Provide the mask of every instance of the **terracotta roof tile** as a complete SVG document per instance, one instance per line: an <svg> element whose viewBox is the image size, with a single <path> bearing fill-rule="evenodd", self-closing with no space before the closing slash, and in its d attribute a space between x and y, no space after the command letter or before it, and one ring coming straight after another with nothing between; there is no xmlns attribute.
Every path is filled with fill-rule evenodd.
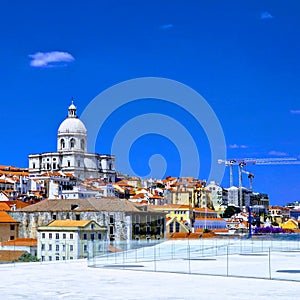
<svg viewBox="0 0 300 300"><path fill-rule="evenodd" d="M73 210L78 212L83 211L97 211L120 212L143 212L143 210L140 206L125 199L121 199L114 197L104 197L102 198L95 198L75 199L53 200L43 200L35 204L22 208L21 208L16 211L35 212L45 212L71 211ZM152 207L147 207L147 212L152 212L159 213L150 208Z"/></svg>
<svg viewBox="0 0 300 300"><path fill-rule="evenodd" d="M26 251L20 250L12 251L14 250L0 250L0 261L5 262L9 262L15 260L16 260L22 256Z"/></svg>
<svg viewBox="0 0 300 300"><path fill-rule="evenodd" d="M83 227L90 223L92 221L90 220L56 220L47 225L49 226L47 227Z"/></svg>
<svg viewBox="0 0 300 300"><path fill-rule="evenodd" d="M3 247L4 246L37 246L37 239L31 238L15 238L17 239L6 241L1 243Z"/></svg>
<svg viewBox="0 0 300 300"><path fill-rule="evenodd" d="M9 211L11 209L9 205L5 202L4 203L0 202L0 211Z"/></svg>
<svg viewBox="0 0 300 300"><path fill-rule="evenodd" d="M8 213L4 211L0 211L0 223L19 223L14 219L12 218Z"/></svg>

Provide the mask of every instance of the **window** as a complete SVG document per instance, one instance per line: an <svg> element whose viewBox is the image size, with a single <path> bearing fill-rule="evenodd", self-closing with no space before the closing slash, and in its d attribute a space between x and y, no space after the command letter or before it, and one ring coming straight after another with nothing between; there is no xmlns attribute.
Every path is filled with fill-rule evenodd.
<svg viewBox="0 0 300 300"><path fill-rule="evenodd" d="M66 233L63 233L63 239L66 239Z"/></svg>
<svg viewBox="0 0 300 300"><path fill-rule="evenodd" d="M180 223L177 222L176 225L176 232L180 232Z"/></svg>
<svg viewBox="0 0 300 300"><path fill-rule="evenodd" d="M90 233L90 237L93 242L95 238L95 235L92 233L91 235Z"/></svg>
<svg viewBox="0 0 300 300"><path fill-rule="evenodd" d="M84 245L84 252L87 252L87 245Z"/></svg>
<svg viewBox="0 0 300 300"><path fill-rule="evenodd" d="M32 166L33 168L34 170L36 166L34 162L33 162Z"/></svg>
<svg viewBox="0 0 300 300"><path fill-rule="evenodd" d="M84 139L81 139L81 149L84 150L85 148L85 144Z"/></svg>
<svg viewBox="0 0 300 300"><path fill-rule="evenodd" d="M56 233L56 239L59 239L59 233Z"/></svg>
<svg viewBox="0 0 300 300"><path fill-rule="evenodd" d="M49 239L52 239L52 233L49 233Z"/></svg>
<svg viewBox="0 0 300 300"><path fill-rule="evenodd" d="M113 215L110 215L110 224L113 224L114 223L114 219Z"/></svg>
<svg viewBox="0 0 300 300"><path fill-rule="evenodd" d="M156 234L159 235L161 234L161 226L157 226L156 231L157 231Z"/></svg>
<svg viewBox="0 0 300 300"><path fill-rule="evenodd" d="M75 147L75 140L73 137L70 141L70 147L71 149Z"/></svg>
<svg viewBox="0 0 300 300"><path fill-rule="evenodd" d="M70 245L70 251L74 251L74 246L72 245Z"/></svg>
<svg viewBox="0 0 300 300"><path fill-rule="evenodd" d="M10 230L15 230L15 225L10 225Z"/></svg>
<svg viewBox="0 0 300 300"><path fill-rule="evenodd" d="M56 261L59 261L59 256L56 256Z"/></svg>
<svg viewBox="0 0 300 300"><path fill-rule="evenodd" d="M135 223L140 223L140 215L135 215L135 219L134 217L135 220Z"/></svg>
<svg viewBox="0 0 300 300"><path fill-rule="evenodd" d="M56 245L56 251L59 251L59 245Z"/></svg>
<svg viewBox="0 0 300 300"><path fill-rule="evenodd" d="M100 233L98 233L98 240L102 240L102 234Z"/></svg>
<svg viewBox="0 0 300 300"><path fill-rule="evenodd" d="M42 261L45 261L45 256L42 256Z"/></svg>
<svg viewBox="0 0 300 300"><path fill-rule="evenodd" d="M52 261L52 256L49 256L48 260L49 258L49 261Z"/></svg>
<svg viewBox="0 0 300 300"><path fill-rule="evenodd" d="M62 251L65 251L66 245L64 243L62 246L62 249L63 247Z"/></svg>
<svg viewBox="0 0 300 300"><path fill-rule="evenodd" d="M174 224L172 223L170 223L169 228L170 233L173 233L174 231Z"/></svg>
<svg viewBox="0 0 300 300"><path fill-rule="evenodd" d="M65 140L63 139L60 140L61 149L64 149L65 147Z"/></svg>
<svg viewBox="0 0 300 300"><path fill-rule="evenodd" d="M137 224L134 226L134 234L136 235L140 234L140 226L141 225Z"/></svg>
<svg viewBox="0 0 300 300"><path fill-rule="evenodd" d="M42 237L44 240L45 236L45 233L42 233Z"/></svg>
<svg viewBox="0 0 300 300"><path fill-rule="evenodd" d="M66 260L65 256L63 256L62 259L65 260Z"/></svg>
<svg viewBox="0 0 300 300"><path fill-rule="evenodd" d="M87 233L83 234L83 239L86 240L87 240L87 234L85 234Z"/></svg>
<svg viewBox="0 0 300 300"><path fill-rule="evenodd" d="M45 249L45 244L42 244L41 246L41 250L44 251Z"/></svg>
<svg viewBox="0 0 300 300"><path fill-rule="evenodd" d="M94 230L95 226L92 222L91 227L92 230L93 228Z"/></svg>
<svg viewBox="0 0 300 300"><path fill-rule="evenodd" d="M49 244L49 251L52 251L52 244Z"/></svg>
<svg viewBox="0 0 300 300"><path fill-rule="evenodd" d="M146 233L149 234L151 233L151 227L147 225L146 228Z"/></svg>
<svg viewBox="0 0 300 300"><path fill-rule="evenodd" d="M70 239L73 239L73 234L70 234Z"/></svg>
<svg viewBox="0 0 300 300"><path fill-rule="evenodd" d="M10 236L10 240L14 240L15 237L14 236Z"/></svg>
<svg viewBox="0 0 300 300"><path fill-rule="evenodd" d="M73 260L73 257L70 257L70 260Z"/></svg>
<svg viewBox="0 0 300 300"><path fill-rule="evenodd" d="M80 160L78 160L77 164L78 162L78 167L80 167L81 163L80 165Z"/></svg>
<svg viewBox="0 0 300 300"><path fill-rule="evenodd" d="M113 235L114 233L114 228L111 224L110 229L110 234Z"/></svg>
<svg viewBox="0 0 300 300"><path fill-rule="evenodd" d="M76 220L80 220L80 214L76 214L75 216Z"/></svg>

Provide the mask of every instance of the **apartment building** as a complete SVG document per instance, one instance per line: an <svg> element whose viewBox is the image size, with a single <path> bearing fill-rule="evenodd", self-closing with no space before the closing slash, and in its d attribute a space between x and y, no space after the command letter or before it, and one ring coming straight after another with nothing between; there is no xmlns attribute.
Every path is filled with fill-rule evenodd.
<svg viewBox="0 0 300 300"><path fill-rule="evenodd" d="M37 256L43 261L53 261L78 259L87 257L89 249L92 246L95 251L102 251L104 240L107 240L107 228L101 226L93 220L55 220L46 226L38 227L38 251Z"/></svg>

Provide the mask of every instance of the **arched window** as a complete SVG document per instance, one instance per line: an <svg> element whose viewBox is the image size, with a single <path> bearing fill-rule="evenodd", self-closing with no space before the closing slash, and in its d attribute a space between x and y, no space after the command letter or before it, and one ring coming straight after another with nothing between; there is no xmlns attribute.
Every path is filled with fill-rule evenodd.
<svg viewBox="0 0 300 300"><path fill-rule="evenodd" d="M73 137L70 141L70 147L71 149L75 147L75 140Z"/></svg>
<svg viewBox="0 0 300 300"><path fill-rule="evenodd" d="M65 147L65 140L63 139L61 139L60 142L61 149L64 149Z"/></svg>
<svg viewBox="0 0 300 300"><path fill-rule="evenodd" d="M85 148L85 143L84 139L81 139L81 150L84 150Z"/></svg>

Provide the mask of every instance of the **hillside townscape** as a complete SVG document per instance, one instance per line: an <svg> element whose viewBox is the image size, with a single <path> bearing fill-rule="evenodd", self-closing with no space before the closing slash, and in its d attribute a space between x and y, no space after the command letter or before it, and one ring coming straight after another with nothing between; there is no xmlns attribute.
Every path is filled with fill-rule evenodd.
<svg viewBox="0 0 300 300"><path fill-rule="evenodd" d="M115 170L115 159L114 155L87 153L87 131L84 124L77 116L77 107L72 103L68 109L68 116L59 126L57 137L57 152L47 152L29 155L29 167L24 169L11 166L0 166L0 260L5 262L17 260L25 261L36 260L46 261L84 258L88 256L88 244L92 240L98 248L108 252L117 251L114 246L116 242L129 241L158 241L168 239L194 239L214 237L235 236L242 237L254 234L279 233L284 232L291 233L300 232L300 203L290 203L283 207L270 205L268 194L254 193L251 188L231 186L226 189L214 181L208 182L191 177L180 178L168 176L162 179L144 179L123 175ZM108 246L103 249L104 240Z"/></svg>

